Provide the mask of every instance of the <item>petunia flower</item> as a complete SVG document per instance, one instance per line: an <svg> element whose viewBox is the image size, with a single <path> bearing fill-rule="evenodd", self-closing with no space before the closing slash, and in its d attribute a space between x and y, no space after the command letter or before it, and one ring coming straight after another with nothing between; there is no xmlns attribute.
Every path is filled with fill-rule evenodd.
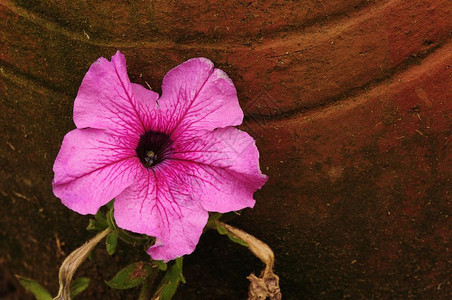
<svg viewBox="0 0 452 300"><path fill-rule="evenodd" d="M167 261L194 251L208 218L208 211L224 213L254 206L253 193L262 187L268 178L261 173L259 166L259 154L254 141L248 134L233 127L242 123L243 116L232 80L222 71L215 68L210 60L202 58L188 60L170 71L163 79L162 96L137 84L131 83L128 77L124 55L118 51L110 60L99 58L90 68L83 80L75 100L73 118L77 128L66 134L54 165L53 192L67 207L81 214L95 214L99 208L114 198L114 217L118 227L134 232L156 237L156 243L147 251L153 259Z"/></svg>

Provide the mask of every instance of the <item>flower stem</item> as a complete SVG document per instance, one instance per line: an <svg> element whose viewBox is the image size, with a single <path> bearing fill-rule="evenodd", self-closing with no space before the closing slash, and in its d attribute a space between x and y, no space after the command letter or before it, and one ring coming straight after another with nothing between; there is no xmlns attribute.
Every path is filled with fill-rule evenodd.
<svg viewBox="0 0 452 300"><path fill-rule="evenodd" d="M138 299L139 300L146 300L150 299L150 284L148 280L145 280L142 286L141 285L140 293Z"/></svg>
<svg viewBox="0 0 452 300"><path fill-rule="evenodd" d="M87 257L94 247L106 236L112 231L108 228L98 234L90 240L80 247L72 252L63 262L60 268L59 273L59 290L58 294L53 300L70 300L70 284L73 276L77 269L83 262Z"/></svg>

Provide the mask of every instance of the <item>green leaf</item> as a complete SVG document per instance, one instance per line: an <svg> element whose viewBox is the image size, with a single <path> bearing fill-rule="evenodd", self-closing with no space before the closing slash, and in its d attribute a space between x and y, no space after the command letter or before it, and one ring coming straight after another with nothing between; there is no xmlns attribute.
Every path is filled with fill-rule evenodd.
<svg viewBox="0 0 452 300"><path fill-rule="evenodd" d="M70 285L70 291L71 299L75 297L86 289L89 285L90 279L86 277L81 277L72 281Z"/></svg>
<svg viewBox="0 0 452 300"><path fill-rule="evenodd" d="M223 235L227 235L228 233L227 229L222 226L218 223L216 223L216 227L219 234Z"/></svg>
<svg viewBox="0 0 452 300"><path fill-rule="evenodd" d="M148 236L144 235L134 234L120 228L114 228L117 233L119 238L123 241L129 244L136 245L143 245L148 243L152 238Z"/></svg>
<svg viewBox="0 0 452 300"><path fill-rule="evenodd" d="M222 226L217 221L217 231L222 235L227 235L230 240L234 242L243 246L248 247L248 244L244 241L236 237L225 228Z"/></svg>
<svg viewBox="0 0 452 300"><path fill-rule="evenodd" d="M110 209L112 209L114 204L115 199L113 198L111 201L106 204L106 206Z"/></svg>
<svg viewBox="0 0 452 300"><path fill-rule="evenodd" d="M228 233L228 236L230 240L234 242L243 246L248 247L248 243L247 243L241 239L240 239L236 237L232 234Z"/></svg>
<svg viewBox="0 0 452 300"><path fill-rule="evenodd" d="M101 210L99 210L95 216L95 219L91 219L90 218L89 223L86 229L89 230L102 231L108 227L107 219L106 218Z"/></svg>
<svg viewBox="0 0 452 300"><path fill-rule="evenodd" d="M109 226L106 226L93 219L90 219L89 222L88 226L86 228L87 230L92 231L102 231L108 227Z"/></svg>
<svg viewBox="0 0 452 300"><path fill-rule="evenodd" d="M116 249L118 236L116 232L115 233L114 231L107 235L106 240L106 248L109 255L113 255Z"/></svg>
<svg viewBox="0 0 452 300"><path fill-rule="evenodd" d="M175 294L180 283L181 282L185 283L185 279L182 273L183 258L181 257L175 260L175 262L169 269L163 278L157 291L152 299L165 300L170 300Z"/></svg>
<svg viewBox="0 0 452 300"><path fill-rule="evenodd" d="M138 300L149 300L151 296L151 290L152 286L150 281L149 283L149 280L145 280L141 286L140 291L138 298Z"/></svg>
<svg viewBox="0 0 452 300"><path fill-rule="evenodd" d="M106 217L102 210L100 209L99 209L95 216L95 220L99 222L99 223L104 225L107 226L107 222Z"/></svg>
<svg viewBox="0 0 452 300"><path fill-rule="evenodd" d="M93 261L94 259L94 250L93 250L89 253L88 257L89 261Z"/></svg>
<svg viewBox="0 0 452 300"><path fill-rule="evenodd" d="M23 277L19 275L16 275L16 277L19 281L20 283L25 289L33 294L37 300L51 300L53 299L51 295L44 287L34 280L29 278Z"/></svg>
<svg viewBox="0 0 452 300"><path fill-rule="evenodd" d="M168 267L167 268L167 264L164 261L160 260L154 260L153 263L160 269L158 270L165 271L166 271Z"/></svg>
<svg viewBox="0 0 452 300"><path fill-rule="evenodd" d="M139 285L143 283L155 269L148 263L141 261L132 264L124 268L117 273L111 281L106 281L106 284L115 289L127 289L132 288Z"/></svg>
<svg viewBox="0 0 452 300"><path fill-rule="evenodd" d="M217 221L221 218L223 214L219 213L214 213L210 212L209 215L208 221L206 225L206 228L215 228Z"/></svg>

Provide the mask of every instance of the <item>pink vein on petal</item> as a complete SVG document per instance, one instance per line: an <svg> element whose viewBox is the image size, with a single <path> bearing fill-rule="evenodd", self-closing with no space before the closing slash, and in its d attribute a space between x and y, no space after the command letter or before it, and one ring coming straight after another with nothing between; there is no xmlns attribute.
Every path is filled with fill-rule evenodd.
<svg viewBox="0 0 452 300"><path fill-rule="evenodd" d="M172 139L178 139L181 134L190 135L197 131L213 130L217 128L238 125L242 122L243 117L243 113L239 105L235 88L232 82L222 70L214 69L213 64L210 60L203 58L195 58L184 63L171 70L165 77L163 81L162 91L162 95L159 101L161 105L167 126L167 133L171 134Z"/></svg>
<svg viewBox="0 0 452 300"><path fill-rule="evenodd" d="M163 79L162 96L137 84L131 83L127 75L125 57L118 51L109 61L102 58L92 65L84 78L74 105L74 121L78 128L67 134L54 165L55 178L53 182L54 192L66 206L82 214L95 213L97 209L115 197L114 208L115 220L120 228L156 237L156 244L147 251L155 259L170 260L193 251L208 219L208 211L226 212L254 206L253 193L263 185L268 178L260 172L259 155L254 140L247 134L231 127L242 123L243 113L239 105L235 88L227 74L215 68L210 60L203 58L192 59L171 70ZM159 158L143 156L150 151L156 151Z"/></svg>
<svg viewBox="0 0 452 300"><path fill-rule="evenodd" d="M135 138L144 132L145 128L142 119L138 112L133 94L131 94L131 84L128 78L125 64L126 64L124 56L119 51L112 57L111 62L104 58L102 58L92 64L89 70L83 80L74 104L74 121L78 128L90 128L107 129L121 135L126 139L130 139L131 133Z"/></svg>

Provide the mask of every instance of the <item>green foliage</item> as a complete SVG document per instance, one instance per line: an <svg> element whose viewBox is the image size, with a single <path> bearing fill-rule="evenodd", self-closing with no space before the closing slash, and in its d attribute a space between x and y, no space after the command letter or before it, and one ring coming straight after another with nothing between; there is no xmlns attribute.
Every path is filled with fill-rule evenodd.
<svg viewBox="0 0 452 300"><path fill-rule="evenodd" d="M219 234L223 235L227 235L230 240L234 242L243 246L248 247L248 244L244 241L238 238L231 233L224 227L219 223L217 222L216 224L216 228Z"/></svg>
<svg viewBox="0 0 452 300"><path fill-rule="evenodd" d="M145 235L141 235L133 234L127 231L123 230L116 225L114 218L114 209L113 207L114 199L105 206L100 209L95 216L94 219L90 219L86 230L95 231L102 231L110 227L111 232L106 238L106 248L109 255L113 255L115 252L117 247L118 239L120 239L125 242L133 245L146 244L153 241L153 238ZM92 252L89 257L89 259L92 260Z"/></svg>
<svg viewBox="0 0 452 300"><path fill-rule="evenodd" d="M129 289L142 285L140 296L144 299L148 299L153 289L155 292L152 299L161 300L170 300L174 295L180 283L185 283L185 279L182 273L183 263L183 258L177 258L169 267L164 261L139 262L133 263L122 269L109 281L105 281L108 286L115 289ZM110 228L111 232L106 237L106 249L109 255L113 255L115 253L119 239L129 244L135 245L143 245L147 249L154 243L154 238L143 235L134 234L118 227L115 222L114 215L113 200L104 207L100 209L93 219L90 219L87 229L90 230L101 231ZM74 290L71 284L71 296L76 295L88 287L89 282L89 278L81 278L73 282ZM223 215L219 213L213 213L209 219L210 228L216 228L218 219ZM160 271L166 272L156 290L153 283ZM41 298L45 300L52 298Z"/></svg>
<svg viewBox="0 0 452 300"><path fill-rule="evenodd" d="M106 205L108 209L112 209L114 204L115 199L113 198L111 201L106 204Z"/></svg>
<svg viewBox="0 0 452 300"><path fill-rule="evenodd" d="M105 216L106 218L107 225L110 229L115 230L118 228L115 222L114 215L114 209L112 206L107 212Z"/></svg>
<svg viewBox="0 0 452 300"><path fill-rule="evenodd" d="M167 264L163 261L159 260L153 260L153 264L154 264L160 269L158 270L165 271L166 271L168 267L167 268Z"/></svg>
<svg viewBox="0 0 452 300"><path fill-rule="evenodd" d="M16 277L21 285L28 291L34 295L37 300L52 300L53 298L48 290L41 285L35 280L18 275ZM81 277L76 279L71 282L70 287L70 291L71 299L75 298L78 295L86 289L89 285L90 279L85 277Z"/></svg>
<svg viewBox="0 0 452 300"><path fill-rule="evenodd" d="M72 281L70 285L70 291L71 299L75 298L76 296L88 288L90 280L89 278L85 277L81 277Z"/></svg>
<svg viewBox="0 0 452 300"><path fill-rule="evenodd" d="M206 225L206 228L215 228L217 223L222 216L224 214L218 213L209 213L209 217L208 221Z"/></svg>
<svg viewBox="0 0 452 300"><path fill-rule="evenodd" d="M183 275L183 257L180 257L175 259L175 270L178 274L182 283L186 283L186 281Z"/></svg>
<svg viewBox="0 0 452 300"><path fill-rule="evenodd" d="M33 294L37 300L51 300L53 299L50 293L41 285L36 281L32 279L20 276L21 275L16 275L16 277L19 281L20 283L25 289Z"/></svg>
<svg viewBox="0 0 452 300"><path fill-rule="evenodd" d="M101 209L100 209L95 216L95 218L89 220L89 223L87 227L87 230L94 231L101 231L105 230L108 226L107 220L104 214Z"/></svg>
<svg viewBox="0 0 452 300"><path fill-rule="evenodd" d="M106 238L106 249L109 255L113 255L114 254L116 249L118 236L116 232L114 231L110 233L109 233Z"/></svg>
<svg viewBox="0 0 452 300"><path fill-rule="evenodd" d="M112 288L117 289L127 289L135 287L143 283L156 269L152 268L151 264L141 261L132 264L124 268L117 273L111 281L106 281L106 284Z"/></svg>
<svg viewBox="0 0 452 300"><path fill-rule="evenodd" d="M182 273L183 261L183 257L175 259L175 262L169 269L163 278L157 291L152 299L165 300L170 300L175 294L180 283L181 282L186 283L185 279Z"/></svg>

